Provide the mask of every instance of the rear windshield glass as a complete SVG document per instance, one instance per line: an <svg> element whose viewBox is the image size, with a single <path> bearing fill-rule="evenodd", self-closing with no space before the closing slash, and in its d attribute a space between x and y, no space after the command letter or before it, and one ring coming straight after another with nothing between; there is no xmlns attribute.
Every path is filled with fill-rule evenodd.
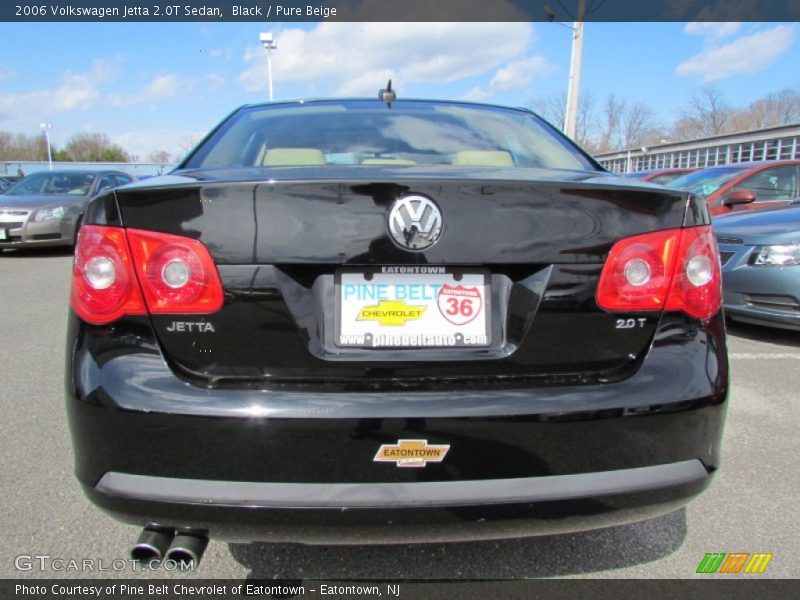
<svg viewBox="0 0 800 600"><path fill-rule="evenodd" d="M574 146L535 116L526 112L499 108L443 103L395 102L390 109L380 101L348 101L250 107L236 112L188 158L182 168L272 167L350 165L450 165L458 167L487 167L504 168L519 167L581 170L596 169Z"/></svg>
<svg viewBox="0 0 800 600"><path fill-rule="evenodd" d="M709 196L718 190L722 185L740 174L747 169L739 167L721 167L693 172L675 179L667 184L668 186L674 188L690 192L701 197L705 197Z"/></svg>
<svg viewBox="0 0 800 600"><path fill-rule="evenodd" d="M677 172L672 173L666 173L655 176L649 179L650 182L658 184L665 185L685 175L685 173Z"/></svg>
<svg viewBox="0 0 800 600"><path fill-rule="evenodd" d="M91 173L73 172L67 173L51 172L31 174L18 182L6 191L6 195L48 195L61 194L84 195L88 194L95 176Z"/></svg>

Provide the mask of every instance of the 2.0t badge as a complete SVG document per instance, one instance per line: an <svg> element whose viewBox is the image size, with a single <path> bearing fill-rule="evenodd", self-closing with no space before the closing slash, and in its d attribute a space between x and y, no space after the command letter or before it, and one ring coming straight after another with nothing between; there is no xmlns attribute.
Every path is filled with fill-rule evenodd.
<svg viewBox="0 0 800 600"><path fill-rule="evenodd" d="M435 244L442 232L443 224L441 212L433 200L421 195L409 195L396 199L389 216L389 231L394 242L401 248L414 251L423 250Z"/></svg>

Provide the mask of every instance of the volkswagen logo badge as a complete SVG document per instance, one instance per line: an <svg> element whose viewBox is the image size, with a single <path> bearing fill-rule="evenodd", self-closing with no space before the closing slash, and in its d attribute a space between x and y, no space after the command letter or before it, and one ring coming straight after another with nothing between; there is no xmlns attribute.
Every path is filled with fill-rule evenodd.
<svg viewBox="0 0 800 600"><path fill-rule="evenodd" d="M428 248L437 242L442 232L443 224L441 212L432 199L419 195L407 195L396 200L389 215L389 231L393 240L400 248L413 251L419 251Z"/></svg>

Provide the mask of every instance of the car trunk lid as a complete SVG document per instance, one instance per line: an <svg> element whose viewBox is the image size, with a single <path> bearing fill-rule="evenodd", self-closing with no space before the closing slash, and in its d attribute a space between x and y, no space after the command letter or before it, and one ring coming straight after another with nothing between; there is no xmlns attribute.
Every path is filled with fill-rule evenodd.
<svg viewBox="0 0 800 600"><path fill-rule="evenodd" d="M502 170L442 173L415 169L350 169L316 180L314 170L277 169L271 178L255 179L251 170L243 170L222 183L210 173L198 173L116 192L124 226L186 236L203 241L217 265L226 295L222 310L210 315L155 315L151 318L166 357L176 369L209 385L306 386L350 386L357 389L379 382L403 389L479 385L514 386L527 377L545 382L594 381L624 376L647 352L660 315L653 313L623 315L604 312L595 304L595 290L604 261L615 240L635 234L683 226L687 203L685 193L583 173L542 171L524 174ZM441 347L371 347L342 345L342 280L367 274L388 280L403 275L457 288L459 279L484 282L487 339L482 344ZM388 227L389 213L397 198L414 193L433 200L442 212L443 229L440 239L426 250L411 252L392 240ZM365 298L364 307L381 305L376 298Z"/></svg>

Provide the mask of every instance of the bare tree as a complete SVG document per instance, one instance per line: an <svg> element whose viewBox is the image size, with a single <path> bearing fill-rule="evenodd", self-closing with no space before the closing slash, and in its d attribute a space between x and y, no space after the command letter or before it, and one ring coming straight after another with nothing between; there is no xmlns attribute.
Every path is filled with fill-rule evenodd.
<svg viewBox="0 0 800 600"><path fill-rule="evenodd" d="M740 131L758 129L796 123L800 122L800 89L785 88L779 91L770 94L749 104L746 108L735 111L731 118L731 131Z"/></svg>
<svg viewBox="0 0 800 600"><path fill-rule="evenodd" d="M565 115L566 94L552 93L535 98L530 104L531 109L559 130L563 128Z"/></svg>
<svg viewBox="0 0 800 600"><path fill-rule="evenodd" d="M179 143L179 147L184 154L187 153L195 147L199 142L202 136L198 134L188 134L183 137Z"/></svg>
<svg viewBox="0 0 800 600"><path fill-rule="evenodd" d="M603 152L616 148L622 147L622 141L620 138L620 126L626 106L626 101L620 99L612 92L607 97L603 106L603 122L600 126L600 138L597 143L599 153Z"/></svg>
<svg viewBox="0 0 800 600"><path fill-rule="evenodd" d="M576 142L585 147L592 149L595 143L594 138L597 120L593 95L588 90L580 94L577 110L576 129ZM530 104L531 109L542 117L559 130L563 129L566 111L566 93L552 93L534 99Z"/></svg>
<svg viewBox="0 0 800 600"><path fill-rule="evenodd" d="M8 132L0 132L0 160L11 161L40 161L47 160L47 146L43 135L34 135L16 134Z"/></svg>
<svg viewBox="0 0 800 600"><path fill-rule="evenodd" d="M717 88L707 86L693 90L678 119L666 126L650 106L642 102L621 98L614 92L608 94L598 112L590 92L583 93L579 102L577 141L591 152L602 153L657 144L664 138L680 141L730 133L796 123L800 123L800 86L781 89L740 108L731 107ZM559 129L563 126L566 100L564 94L550 94L538 97L531 104L533 109Z"/></svg>
<svg viewBox="0 0 800 600"><path fill-rule="evenodd" d="M622 129L622 145L627 148L638 147L651 144L653 141L657 141L660 136L660 128L656 121L655 113L651 107L640 101L636 101L628 105L627 110L625 111Z"/></svg>
<svg viewBox="0 0 800 600"><path fill-rule="evenodd" d="M149 154L146 161L153 163L157 163L168 164L173 162L171 154L163 150L158 151L154 151Z"/></svg>
<svg viewBox="0 0 800 600"><path fill-rule="evenodd" d="M697 129L691 137L699 137L719 135L729 132L729 126L733 111L725 100L722 92L717 88L710 86L693 90L686 107L682 112L681 119L684 123L684 127Z"/></svg>
<svg viewBox="0 0 800 600"><path fill-rule="evenodd" d="M590 91L586 90L579 97L577 109L576 130L577 142L591 151L595 151L595 144L597 121L594 96Z"/></svg>
<svg viewBox="0 0 800 600"><path fill-rule="evenodd" d="M669 136L671 140L678 142L695 139L703 137L704 126L699 120L688 117L680 117L673 125Z"/></svg>
<svg viewBox="0 0 800 600"><path fill-rule="evenodd" d="M655 111L643 102L629 102L612 93L608 95L599 114L596 109L593 95L589 91L582 93L578 107L578 112L576 141L592 153L600 153L620 148L637 147L654 143L663 136L663 128L657 120ZM550 94L536 99L532 103L533 109L559 129L562 128L566 102L564 94Z"/></svg>
<svg viewBox="0 0 800 600"><path fill-rule="evenodd" d="M676 141L694 139L742 131L761 129L800 122L800 89L786 88L769 94L742 108L733 108L728 105L720 91L712 87L705 87L698 90L694 90L685 108L681 112L680 118L674 123L670 137Z"/></svg>
<svg viewBox="0 0 800 600"><path fill-rule="evenodd" d="M602 121L597 128L600 133L595 145L598 152L606 152L610 150L645 146L657 142L663 135L663 128L657 119L655 111L646 103L639 101L631 102L618 98L616 94L612 92L607 97L603 105Z"/></svg>

